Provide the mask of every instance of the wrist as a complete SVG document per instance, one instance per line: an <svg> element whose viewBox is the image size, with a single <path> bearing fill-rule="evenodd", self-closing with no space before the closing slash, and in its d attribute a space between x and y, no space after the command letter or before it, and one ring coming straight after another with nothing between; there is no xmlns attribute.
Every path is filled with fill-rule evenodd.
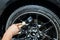
<svg viewBox="0 0 60 40"><path fill-rule="evenodd" d="M10 38L14 37L13 36L12 32L8 31L6 31L4 35Z"/></svg>
<svg viewBox="0 0 60 40"><path fill-rule="evenodd" d="M3 36L2 40L11 40L13 36L10 32L5 32L4 36Z"/></svg>
<svg viewBox="0 0 60 40"><path fill-rule="evenodd" d="M13 37L12 33L10 32L6 32L5 35L9 37Z"/></svg>

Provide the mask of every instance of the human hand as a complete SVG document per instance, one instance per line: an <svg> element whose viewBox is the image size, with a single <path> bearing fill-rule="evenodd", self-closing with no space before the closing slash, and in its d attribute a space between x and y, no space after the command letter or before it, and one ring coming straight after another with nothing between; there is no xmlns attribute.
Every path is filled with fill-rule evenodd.
<svg viewBox="0 0 60 40"><path fill-rule="evenodd" d="M12 34L12 36L16 35L16 33L17 35L23 25L25 25L25 22L21 22L23 23L12 24L8 29L6 32L7 33Z"/></svg>
<svg viewBox="0 0 60 40"><path fill-rule="evenodd" d="M13 36L17 34L23 25L25 25L25 22L21 22L23 23L12 24L6 31L2 39L3 40L11 40Z"/></svg>

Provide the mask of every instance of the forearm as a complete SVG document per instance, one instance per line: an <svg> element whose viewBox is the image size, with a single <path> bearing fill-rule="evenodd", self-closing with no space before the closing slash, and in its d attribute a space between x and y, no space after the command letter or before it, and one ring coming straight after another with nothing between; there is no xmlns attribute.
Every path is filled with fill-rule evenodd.
<svg viewBox="0 0 60 40"><path fill-rule="evenodd" d="M3 36L2 40L11 40L13 36L12 33L8 32L5 32L4 36Z"/></svg>

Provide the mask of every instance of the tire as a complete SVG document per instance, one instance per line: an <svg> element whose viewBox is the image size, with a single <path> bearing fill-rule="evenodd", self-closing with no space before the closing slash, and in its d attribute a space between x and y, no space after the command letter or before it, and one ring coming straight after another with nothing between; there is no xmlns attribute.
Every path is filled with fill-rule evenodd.
<svg viewBox="0 0 60 40"><path fill-rule="evenodd" d="M9 17L6 24L6 30L7 30L9 26L15 22L15 20L23 14L26 13L40 13L38 14L42 15L50 20L55 26L57 34L57 40L59 40L60 40L59 38L60 36L60 34L59 30L60 26L59 28L60 24L59 21L60 23L59 19L55 14L55 13L48 9L42 6L36 5L28 5L21 7L15 10ZM54 40L55 40L55 39L54 38Z"/></svg>

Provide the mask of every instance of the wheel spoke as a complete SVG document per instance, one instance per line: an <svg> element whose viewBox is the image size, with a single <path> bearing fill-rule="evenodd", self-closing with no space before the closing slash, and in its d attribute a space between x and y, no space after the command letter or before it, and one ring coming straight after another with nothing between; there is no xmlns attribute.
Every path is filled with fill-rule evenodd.
<svg viewBox="0 0 60 40"><path fill-rule="evenodd" d="M43 38L40 40L44 40L44 38L46 38L44 35Z"/></svg>
<svg viewBox="0 0 60 40"><path fill-rule="evenodd" d="M38 15L36 13L36 18L35 21L37 25L38 23Z"/></svg>
<svg viewBox="0 0 60 40"><path fill-rule="evenodd" d="M41 24L44 26L50 23L52 21L48 21L48 22Z"/></svg>
<svg viewBox="0 0 60 40"><path fill-rule="evenodd" d="M46 37L50 39L52 39L50 36L41 31L40 30L40 35L44 37L41 39L44 39Z"/></svg>
<svg viewBox="0 0 60 40"><path fill-rule="evenodd" d="M56 40L56 38L53 38L48 35L47 36L44 32L44 36L52 40Z"/></svg>
<svg viewBox="0 0 60 40"><path fill-rule="evenodd" d="M45 32L46 32L53 28L51 25L49 28L44 31Z"/></svg>
<svg viewBox="0 0 60 40"><path fill-rule="evenodd" d="M50 22L51 21L44 23L41 24L41 26L39 28L45 27L44 26L49 24Z"/></svg>

